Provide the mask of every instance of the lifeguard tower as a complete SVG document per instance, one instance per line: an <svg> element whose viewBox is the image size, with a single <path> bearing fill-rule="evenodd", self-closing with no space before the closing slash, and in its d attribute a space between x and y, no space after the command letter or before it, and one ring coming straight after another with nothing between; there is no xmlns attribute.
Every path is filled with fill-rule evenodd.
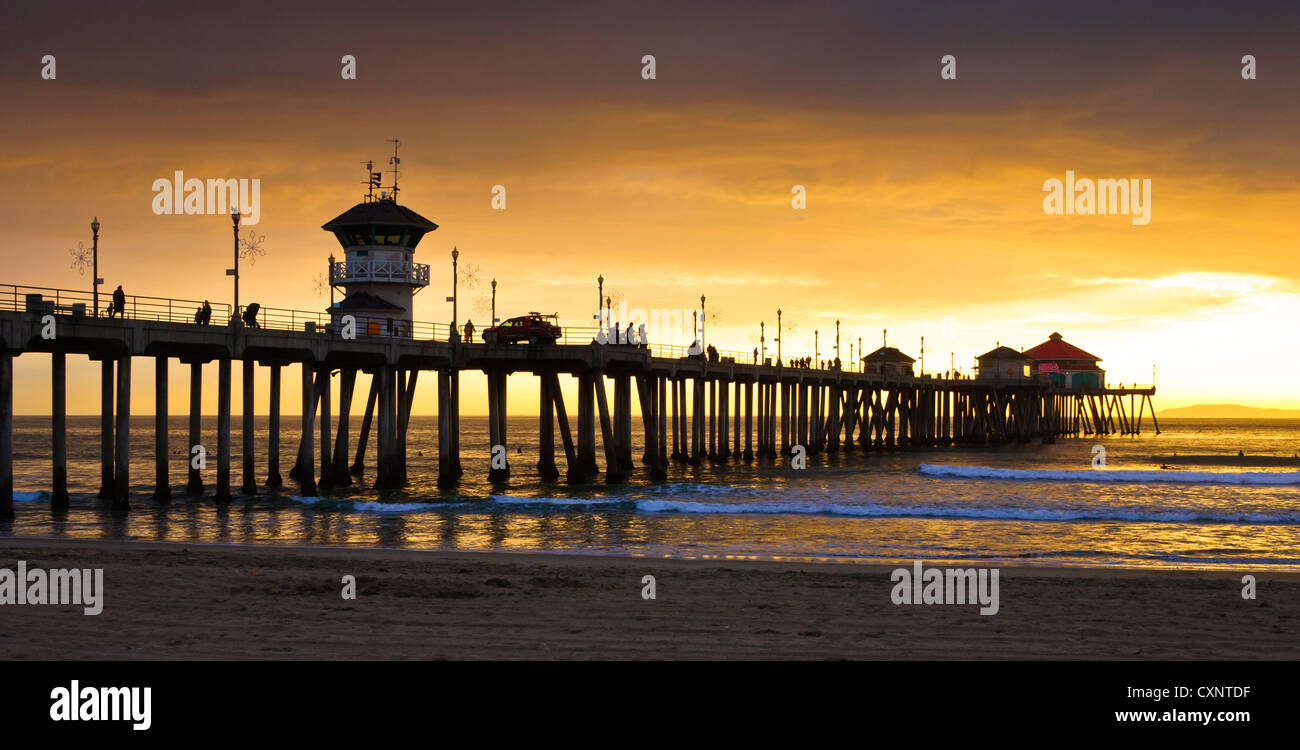
<svg viewBox="0 0 1300 750"><path fill-rule="evenodd" d="M351 315L356 319L356 335L411 337L413 295L429 284L429 265L413 262L413 250L425 234L437 229L438 225L397 202L400 159L397 154L399 142L394 139L394 154L391 159L393 182L387 189L382 186L382 173L373 171L373 162L366 162L368 191L363 201L321 227L333 234L345 251L344 261L330 257L329 282L332 287L342 288L345 297L328 308L334 330L341 330L342 316Z"/></svg>

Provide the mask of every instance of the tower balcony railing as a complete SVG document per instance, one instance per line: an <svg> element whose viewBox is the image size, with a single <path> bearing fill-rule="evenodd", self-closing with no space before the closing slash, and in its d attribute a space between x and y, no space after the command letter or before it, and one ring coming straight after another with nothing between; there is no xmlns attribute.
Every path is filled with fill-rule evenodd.
<svg viewBox="0 0 1300 750"><path fill-rule="evenodd" d="M426 264L394 260L353 260L334 262L330 268L330 283L334 285L364 282L392 282L415 286L427 286L429 282L430 266Z"/></svg>

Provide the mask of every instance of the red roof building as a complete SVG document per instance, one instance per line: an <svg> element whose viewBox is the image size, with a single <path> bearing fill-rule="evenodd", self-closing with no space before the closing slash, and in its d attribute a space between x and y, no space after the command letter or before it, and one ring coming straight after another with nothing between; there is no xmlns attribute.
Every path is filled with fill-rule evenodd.
<svg viewBox="0 0 1300 750"><path fill-rule="evenodd" d="M1104 388L1105 371L1096 364L1102 359L1065 341L1060 333L1053 332L1047 341L1023 352L1024 356L1034 359L1036 372L1049 374L1053 381L1067 388Z"/></svg>

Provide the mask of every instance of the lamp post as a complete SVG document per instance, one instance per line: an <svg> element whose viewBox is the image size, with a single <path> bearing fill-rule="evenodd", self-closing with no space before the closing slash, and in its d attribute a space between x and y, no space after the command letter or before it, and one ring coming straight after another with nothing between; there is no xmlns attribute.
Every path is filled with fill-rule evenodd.
<svg viewBox="0 0 1300 750"><path fill-rule="evenodd" d="M598 322L598 328L603 327L604 323L601 319L601 313L603 310L603 304L602 300L604 299L603 290L603 274L598 276L598 312L597 316Z"/></svg>
<svg viewBox="0 0 1300 750"><path fill-rule="evenodd" d="M331 297L331 308L333 307L335 300L334 301L335 290L333 282L334 280L334 269L336 261L335 257L332 253L329 257L329 281Z"/></svg>
<svg viewBox="0 0 1300 750"><path fill-rule="evenodd" d="M92 221L91 226L93 237L93 244L92 295L93 313L97 318L99 309L98 302L98 287L102 282L98 275L98 252L97 248L100 225L96 216Z"/></svg>
<svg viewBox="0 0 1300 750"><path fill-rule="evenodd" d="M700 316L700 341L702 348L705 344L705 296L701 295L700 299L701 303Z"/></svg>
<svg viewBox="0 0 1300 750"><path fill-rule="evenodd" d="M760 362L765 361L765 322L760 320Z"/></svg>
<svg viewBox="0 0 1300 750"><path fill-rule="evenodd" d="M242 317L240 313L239 296L239 232L240 214L237 206L232 204L230 213L232 222L234 267L227 270L227 274L234 277L234 306L233 325L239 328L242 324Z"/></svg>
<svg viewBox="0 0 1300 750"><path fill-rule="evenodd" d="M840 321L836 319L836 340L835 349L836 359L839 359L840 355Z"/></svg>
<svg viewBox="0 0 1300 750"><path fill-rule="evenodd" d="M778 331L776 339L778 346L778 357L777 362L779 366L781 363L781 359L782 329L781 325L782 309L777 309L778 323Z"/></svg>
<svg viewBox="0 0 1300 750"><path fill-rule="evenodd" d="M453 315L450 340L454 342L459 340L459 335L457 329L458 324L457 305L458 260L459 254L458 249L455 246L451 254L453 261L453 294L451 298L453 306Z"/></svg>
<svg viewBox="0 0 1300 750"><path fill-rule="evenodd" d="M862 341L861 337L858 337L858 349L859 357L864 357L862 345ZM865 363L858 363L861 364Z"/></svg>
<svg viewBox="0 0 1300 750"><path fill-rule="evenodd" d="M921 336L920 368L922 377L924 375L924 365L925 343L925 337Z"/></svg>
<svg viewBox="0 0 1300 750"><path fill-rule="evenodd" d="M491 325L495 327L497 320L495 313L495 303L497 283L496 279L492 279L491 284L492 293L491 310Z"/></svg>
<svg viewBox="0 0 1300 750"><path fill-rule="evenodd" d="M818 338L819 334L818 330L815 329L814 334L814 362L815 366L819 366L820 359L819 358L819 342Z"/></svg>

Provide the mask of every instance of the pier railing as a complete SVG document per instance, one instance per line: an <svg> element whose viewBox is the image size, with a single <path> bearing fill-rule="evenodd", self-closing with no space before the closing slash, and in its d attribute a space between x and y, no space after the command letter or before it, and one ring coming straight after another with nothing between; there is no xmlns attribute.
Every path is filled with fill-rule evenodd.
<svg viewBox="0 0 1300 750"><path fill-rule="evenodd" d="M93 291L11 285L0 285L0 309L58 315L75 315L95 317ZM195 314L203 305L204 301L144 296L127 294L121 314L134 319L195 324ZM230 304L210 302L213 323L223 326L230 316ZM108 317L108 305L112 302L112 290L101 290L99 317Z"/></svg>
<svg viewBox="0 0 1300 750"><path fill-rule="evenodd" d="M93 317L92 293L88 291L14 285L0 285L0 310L38 312L59 315L82 315ZM127 294L123 314L129 318L183 324L196 324L195 314L204 301L144 296ZM256 318L258 328L324 334L333 331L330 313L260 306ZM394 321L394 331L390 333L386 319L371 321L363 314L358 316L357 336L389 336L428 341L449 341L451 329L450 323ZM717 350L718 361L734 360L737 365L777 366L776 353L769 349L755 356L753 351ZM561 325L562 333L556 344L584 346L596 341L600 330L597 326ZM702 357L703 353L693 354L689 346L650 342L649 348L653 356L663 358ZM212 310L210 325L225 326L232 320L230 303L210 302ZM112 290L100 290L100 318L107 315L106 309L112 298ZM812 361L808 369L831 370L833 360L822 359ZM911 378L899 377L899 381L913 382L939 378L939 374L931 372ZM840 368L845 372L862 372L861 362L845 361ZM784 357L781 363L786 369L797 369L798 358ZM471 343L482 343L481 328L475 328ZM1153 386L1125 384L1126 389L1143 390ZM637 344L619 344L612 341L607 346L633 347ZM241 318L248 305L241 305L239 311ZM462 323L458 332L464 337L465 331ZM607 328L608 335L612 338L617 334Z"/></svg>

